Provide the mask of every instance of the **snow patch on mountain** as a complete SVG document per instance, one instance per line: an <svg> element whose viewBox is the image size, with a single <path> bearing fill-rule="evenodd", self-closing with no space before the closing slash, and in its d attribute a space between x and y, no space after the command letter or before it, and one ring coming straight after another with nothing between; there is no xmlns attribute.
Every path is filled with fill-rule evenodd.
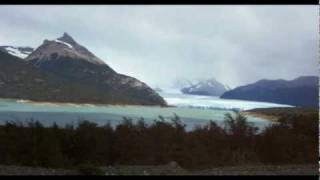
<svg viewBox="0 0 320 180"><path fill-rule="evenodd" d="M14 56L24 59L33 52L33 48L27 47L22 47L6 46L0 46L0 50L4 51Z"/></svg>
<svg viewBox="0 0 320 180"><path fill-rule="evenodd" d="M65 42L57 39L53 41L55 41L55 42L63 44L67 46L72 49L74 47L68 43Z"/></svg>
<svg viewBox="0 0 320 180"><path fill-rule="evenodd" d="M16 56L23 59L27 57L28 55L29 54L25 54L20 51L17 49L10 47L6 47L8 48L5 48L9 54Z"/></svg>

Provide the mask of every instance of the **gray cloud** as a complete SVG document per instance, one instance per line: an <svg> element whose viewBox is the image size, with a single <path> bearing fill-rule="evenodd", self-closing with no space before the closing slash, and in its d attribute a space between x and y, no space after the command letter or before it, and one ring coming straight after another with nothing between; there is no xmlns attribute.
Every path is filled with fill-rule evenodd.
<svg viewBox="0 0 320 180"><path fill-rule="evenodd" d="M318 75L318 68L318 10L317 6L293 6L0 6L0 44L25 45L36 47L40 45L44 39L53 39L59 36L64 32L68 32L79 42L105 61L118 72L131 75L151 85L168 86L177 78L205 78L214 77L223 83L235 86L253 82L262 78L271 79L285 78L290 79L303 75Z"/></svg>

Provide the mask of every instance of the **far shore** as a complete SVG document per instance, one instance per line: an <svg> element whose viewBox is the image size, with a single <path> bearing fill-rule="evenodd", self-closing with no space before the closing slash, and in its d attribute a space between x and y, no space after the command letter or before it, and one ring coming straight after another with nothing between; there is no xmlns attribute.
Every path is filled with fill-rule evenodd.
<svg viewBox="0 0 320 180"><path fill-rule="evenodd" d="M39 104L59 105L78 105L95 106L139 106L156 107L177 107L173 105L160 106L162 105L153 105L135 104L122 104L118 103L112 104L106 104L91 102L70 102L52 101L42 101L23 99L5 98L0 98L1 101L1 99L6 100L10 100L15 101L19 103Z"/></svg>
<svg viewBox="0 0 320 180"><path fill-rule="evenodd" d="M278 122L281 117L285 117L295 115L311 115L314 113L320 112L318 108L310 107L275 107L273 108L258 108L245 111L244 110L244 114L252 116L260 117L273 122Z"/></svg>
<svg viewBox="0 0 320 180"><path fill-rule="evenodd" d="M244 115L252 116L255 117L262 118L266 120L268 120L272 122L278 122L279 117L277 116L267 115L262 113L256 112L244 111Z"/></svg>

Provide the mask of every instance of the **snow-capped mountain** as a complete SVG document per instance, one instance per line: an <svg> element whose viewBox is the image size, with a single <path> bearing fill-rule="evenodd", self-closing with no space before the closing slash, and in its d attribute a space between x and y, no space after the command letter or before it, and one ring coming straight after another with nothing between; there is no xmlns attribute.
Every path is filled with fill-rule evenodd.
<svg viewBox="0 0 320 180"><path fill-rule="evenodd" d="M217 81L217 80L213 78L211 79L203 80L196 83L194 83L181 89L181 93L182 92L185 94L204 95L213 96L219 96L221 95L228 90L229 90L229 87Z"/></svg>
<svg viewBox="0 0 320 180"><path fill-rule="evenodd" d="M18 57L22 59L24 59L34 51L34 49L30 47L23 47L7 46L0 46L0 51L2 51L10 54L14 56Z"/></svg>
<svg viewBox="0 0 320 180"><path fill-rule="evenodd" d="M117 73L102 60L97 57L86 48L75 41L71 36L64 32L63 36L54 40L44 40L43 44L41 45L26 58L27 62L32 65L66 80L79 83L92 88L99 92L97 94L100 102L114 104L128 104L151 105L166 105L166 103L161 96L146 84L132 77Z"/></svg>
<svg viewBox="0 0 320 180"><path fill-rule="evenodd" d="M191 86L196 83L200 81L199 80L182 78L179 78L175 80L172 86L172 88L175 88L180 90L180 89Z"/></svg>

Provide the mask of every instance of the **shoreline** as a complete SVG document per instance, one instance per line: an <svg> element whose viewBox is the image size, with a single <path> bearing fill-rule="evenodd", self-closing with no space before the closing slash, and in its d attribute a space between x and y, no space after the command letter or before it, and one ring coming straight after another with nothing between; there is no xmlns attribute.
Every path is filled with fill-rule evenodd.
<svg viewBox="0 0 320 180"><path fill-rule="evenodd" d="M0 102L2 100L9 100L14 101L18 103L22 103L44 105L42 104L49 105L75 105L92 106L138 106L155 107L165 108L168 107L175 107L177 106L169 105L164 106L162 105L152 105L134 104L106 104L90 102L70 102L52 101L39 101L24 99L5 98L0 98Z"/></svg>
<svg viewBox="0 0 320 180"><path fill-rule="evenodd" d="M262 118L269 121L274 122L278 122L278 121L280 117L276 116L268 115L262 113L256 112L244 111L244 113L243 111L244 115L260 118Z"/></svg>

